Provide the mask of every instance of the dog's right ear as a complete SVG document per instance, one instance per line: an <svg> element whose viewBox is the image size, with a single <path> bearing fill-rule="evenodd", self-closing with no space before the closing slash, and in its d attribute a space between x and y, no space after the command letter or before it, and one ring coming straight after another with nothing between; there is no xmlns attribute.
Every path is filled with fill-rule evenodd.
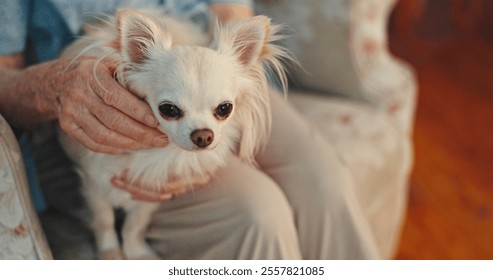
<svg viewBox="0 0 493 280"><path fill-rule="evenodd" d="M149 57L149 49L156 48L169 49L173 43L170 35L165 26L156 19L150 16L134 10L126 9L121 9L117 11L116 20L117 36L113 45L120 53L125 63L132 63L139 64Z"/></svg>

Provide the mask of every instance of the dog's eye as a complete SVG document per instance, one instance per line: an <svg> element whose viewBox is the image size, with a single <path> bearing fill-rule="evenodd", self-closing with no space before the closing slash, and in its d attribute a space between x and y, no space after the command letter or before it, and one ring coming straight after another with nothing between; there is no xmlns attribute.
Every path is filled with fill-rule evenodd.
<svg viewBox="0 0 493 280"><path fill-rule="evenodd" d="M162 116L167 119L176 119L180 118L183 114L182 110L176 106L170 103L163 103L159 105L159 110Z"/></svg>
<svg viewBox="0 0 493 280"><path fill-rule="evenodd" d="M221 104L216 108L215 113L216 117L222 119L224 119L228 117L231 113L233 108L233 104L229 103L230 102L226 102Z"/></svg>

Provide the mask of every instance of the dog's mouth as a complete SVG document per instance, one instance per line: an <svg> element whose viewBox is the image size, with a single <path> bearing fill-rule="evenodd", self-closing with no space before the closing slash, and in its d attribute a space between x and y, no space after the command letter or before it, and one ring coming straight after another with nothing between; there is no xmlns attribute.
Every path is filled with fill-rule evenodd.
<svg viewBox="0 0 493 280"><path fill-rule="evenodd" d="M219 143L213 143L210 145L206 147L200 147L194 144L189 146L190 145L182 145L170 139L169 142L170 144L174 144L176 149L180 149L186 151L194 153L209 152L215 150L219 145Z"/></svg>
<svg viewBox="0 0 493 280"><path fill-rule="evenodd" d="M200 147L196 145L195 144L192 150L194 152L200 152L211 151L215 149L219 145L216 143L214 143L206 147Z"/></svg>

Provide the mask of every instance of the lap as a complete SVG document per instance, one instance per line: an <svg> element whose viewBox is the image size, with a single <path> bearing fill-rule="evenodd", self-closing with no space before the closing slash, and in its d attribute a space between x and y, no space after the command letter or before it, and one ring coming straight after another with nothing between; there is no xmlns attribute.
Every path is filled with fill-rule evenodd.
<svg viewBox="0 0 493 280"><path fill-rule="evenodd" d="M277 93L271 92L271 99L273 119L271 138L264 152L257 156L257 160L263 171L279 185L292 204L296 204L301 200L305 198L312 201L316 205L322 204L321 199L333 198L338 200L348 198L347 192L352 190L352 180L347 168L332 145L321 136L319 132L302 117L292 106Z"/></svg>
<svg viewBox="0 0 493 280"><path fill-rule="evenodd" d="M233 159L225 169L219 171L209 185L188 194L178 197L171 201L163 202L159 210L154 216L147 236L153 246L165 259L208 259L213 258L231 259L254 258L299 258L299 249L292 211L284 195L275 182L262 172L254 168L241 163L238 159ZM256 246L251 245L253 236L269 245L262 246L266 250L254 251ZM270 251L266 251L269 246L273 246Z"/></svg>
<svg viewBox="0 0 493 280"><path fill-rule="evenodd" d="M340 157L334 146L323 138L320 133L280 96L275 93L271 92L271 100L273 116L272 135L265 151L257 157L259 164L264 172L270 176L279 185L289 202L294 214L304 258L322 259L329 258L372 258L376 257L374 238L355 195L353 179L347 167Z"/></svg>

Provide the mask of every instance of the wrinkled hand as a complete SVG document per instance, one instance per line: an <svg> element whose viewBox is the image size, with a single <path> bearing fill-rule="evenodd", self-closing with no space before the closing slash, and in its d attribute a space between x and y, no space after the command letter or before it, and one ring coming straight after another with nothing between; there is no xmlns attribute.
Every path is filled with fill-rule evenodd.
<svg viewBox="0 0 493 280"><path fill-rule="evenodd" d="M168 143L166 135L156 129L158 122L154 116L149 105L129 92L114 80L112 68L103 61L97 64L94 58L82 58L70 64L70 60L60 60L52 70L48 82L51 88L56 94L56 102L57 114L61 129L70 137L78 141L92 151L111 154L118 154L139 149L164 146Z"/></svg>

